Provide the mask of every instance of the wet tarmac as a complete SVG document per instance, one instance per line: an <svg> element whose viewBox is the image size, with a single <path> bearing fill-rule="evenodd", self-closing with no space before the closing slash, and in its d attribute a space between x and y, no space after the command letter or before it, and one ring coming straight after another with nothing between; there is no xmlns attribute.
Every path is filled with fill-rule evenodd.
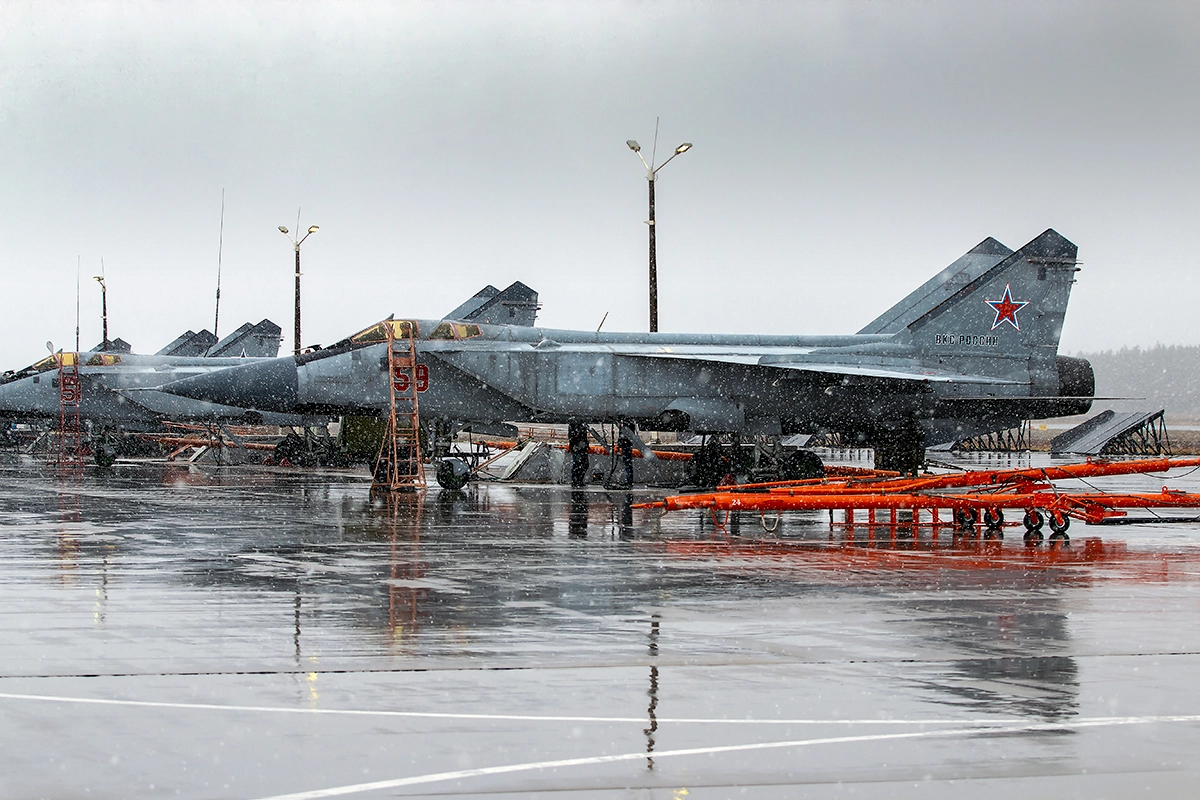
<svg viewBox="0 0 1200 800"><path fill-rule="evenodd" d="M233 468L196 470L144 463L64 482L33 462L0 462L0 797L185 798L519 796L591 798L858 797L1123 797L1191 795L1200 778L1200 523L1179 522L1072 528L1069 545L1026 547L1016 528L999 540L942 530L832 525L823 513L786 514L778 525L749 514L718 527L703 513L630 510L628 493L486 483L393 504L372 503L361 477ZM1176 478L1138 476L1095 483L1105 487L1199 489L1200 472Z"/></svg>

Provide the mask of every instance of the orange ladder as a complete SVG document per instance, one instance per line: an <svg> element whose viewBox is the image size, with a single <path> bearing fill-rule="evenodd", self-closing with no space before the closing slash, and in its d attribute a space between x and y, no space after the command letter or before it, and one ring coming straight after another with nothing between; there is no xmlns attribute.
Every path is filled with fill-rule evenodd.
<svg viewBox="0 0 1200 800"><path fill-rule="evenodd" d="M76 472L81 471L85 466L82 429L79 412L81 393L81 385L78 368L79 353L59 353L57 358L59 367L58 382L60 397L60 414L57 465L60 469Z"/></svg>
<svg viewBox="0 0 1200 800"><path fill-rule="evenodd" d="M416 323L408 320L388 320L384 326L387 336L390 399L388 420L375 469L372 490L399 491L417 491L426 488L419 438L418 384L420 376L417 368L415 347ZM400 424L407 417L407 426Z"/></svg>

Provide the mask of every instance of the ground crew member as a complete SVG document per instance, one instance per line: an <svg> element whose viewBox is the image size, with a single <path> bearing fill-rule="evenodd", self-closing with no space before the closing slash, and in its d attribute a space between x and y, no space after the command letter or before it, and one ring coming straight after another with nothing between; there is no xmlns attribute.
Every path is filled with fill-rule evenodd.
<svg viewBox="0 0 1200 800"><path fill-rule="evenodd" d="M587 426L580 422L569 422L568 427L568 448L571 458L571 487L581 487L586 485L589 462L589 451Z"/></svg>

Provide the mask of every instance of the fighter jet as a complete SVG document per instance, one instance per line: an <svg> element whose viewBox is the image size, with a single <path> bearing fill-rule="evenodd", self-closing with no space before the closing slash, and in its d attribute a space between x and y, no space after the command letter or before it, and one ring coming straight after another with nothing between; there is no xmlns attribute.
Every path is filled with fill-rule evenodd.
<svg viewBox="0 0 1200 800"><path fill-rule="evenodd" d="M423 424L439 421L617 422L652 430L773 434L837 432L847 441L876 448L876 466L911 471L923 461L925 446L1013 426L1023 420L1086 413L1094 393L1094 375L1089 362L1056 354L1075 272L1077 246L1050 229L1014 253L988 239L857 334L816 336L593 332L433 320L385 320L325 350L195 376L162 386L166 392L217 403L292 413L380 413L390 404L386 325L400 338L414 334L417 357L414 377Z"/></svg>
<svg viewBox="0 0 1200 800"><path fill-rule="evenodd" d="M128 346L114 348L114 340L83 353L57 353L21 370L6 374L0 386L0 418L17 419L55 418L61 413L57 372L61 359L71 363L78 356L81 384L80 417L103 426L142 430L158 428L165 421L216 421L287 426L315 425L321 419L306 419L304 415L211 403L158 391L162 384L219 369L275 357L279 351L281 328L266 318L256 325L245 323L220 341L210 331L187 331L153 355L132 354ZM501 292L490 284L449 314L449 318L465 320L511 320L511 324L532 325L537 311L537 292L517 281Z"/></svg>
<svg viewBox="0 0 1200 800"><path fill-rule="evenodd" d="M164 383L245 363L250 359L230 358L177 357L130 354L116 355L83 352L80 356L79 376L81 385L80 417L103 425L142 430L157 428L164 421L193 421L216 420L252 424L301 425L304 421L297 415L262 413L252 409L220 405L167 394L156 389ZM74 360L76 353L61 353L48 358L44 371L0 385L0 417L11 419L57 418L60 410L58 359Z"/></svg>
<svg viewBox="0 0 1200 800"><path fill-rule="evenodd" d="M238 407L222 406L154 391L161 384L189 376L246 363L249 358L273 358L278 352L281 328L267 319L254 326L247 322L220 342L210 331L186 332L154 355L133 354L128 347L114 348L114 340L82 353L55 353L26 368L6 375L0 390L0 416L11 419L56 418L60 411L58 370L61 363L78 364L81 386L80 417L105 426L144 430L159 427L163 421L187 421L214 420L301 426L305 421L297 415L263 413Z"/></svg>

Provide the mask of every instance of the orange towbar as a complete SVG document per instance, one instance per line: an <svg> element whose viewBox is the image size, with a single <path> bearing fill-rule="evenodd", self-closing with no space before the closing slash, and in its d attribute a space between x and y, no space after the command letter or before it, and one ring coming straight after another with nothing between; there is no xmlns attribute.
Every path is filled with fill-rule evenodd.
<svg viewBox="0 0 1200 800"><path fill-rule="evenodd" d="M1052 481L1120 475L1165 472L1171 469L1200 466L1200 458L1163 458L1128 461L1092 461L1068 465L1006 470L984 470L909 478L819 479L769 486L728 488L712 493L670 496L656 502L635 504L635 508L661 508L668 511L698 508L719 511L761 511L859 509L945 509L968 513L971 519L990 511L994 520L999 509L1041 510L1059 519L1068 516L1091 522L1125 514L1124 508L1200 508L1200 495L1166 490L1159 493L1119 493L1062 491L1053 487Z"/></svg>

